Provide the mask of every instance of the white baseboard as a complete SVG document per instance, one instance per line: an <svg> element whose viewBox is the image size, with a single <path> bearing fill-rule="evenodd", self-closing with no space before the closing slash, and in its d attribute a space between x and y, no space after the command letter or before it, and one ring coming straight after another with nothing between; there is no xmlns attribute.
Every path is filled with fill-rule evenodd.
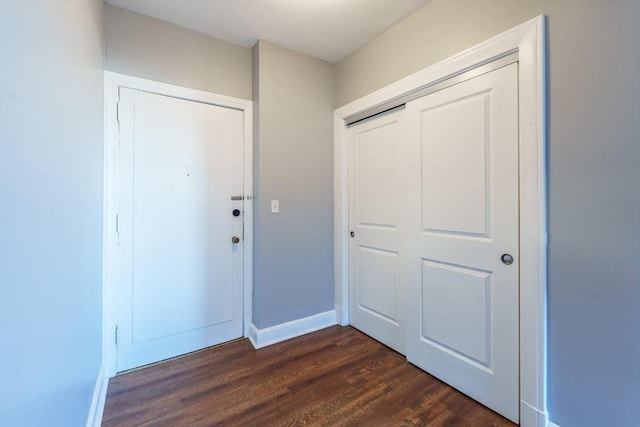
<svg viewBox="0 0 640 427"><path fill-rule="evenodd" d="M293 338L337 324L336 319L336 312L333 310L325 312L277 325L263 329L258 329L255 325L251 324L248 337L254 348L258 349L264 347Z"/></svg>
<svg viewBox="0 0 640 427"><path fill-rule="evenodd" d="M94 390L91 406L87 420L86 427L101 427L106 397L109 377L106 375L106 371L103 364L99 371Z"/></svg>
<svg viewBox="0 0 640 427"><path fill-rule="evenodd" d="M550 421L547 425L547 427L559 427L559 426L551 422Z"/></svg>

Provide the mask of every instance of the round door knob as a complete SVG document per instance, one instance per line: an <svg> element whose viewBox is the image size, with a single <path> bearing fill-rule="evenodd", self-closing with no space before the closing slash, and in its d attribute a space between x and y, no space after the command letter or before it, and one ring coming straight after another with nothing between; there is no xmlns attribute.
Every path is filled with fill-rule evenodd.
<svg viewBox="0 0 640 427"><path fill-rule="evenodd" d="M513 263L514 259L512 255L508 254L503 254L501 257L501 261L506 265L510 265Z"/></svg>
<svg viewBox="0 0 640 427"><path fill-rule="evenodd" d="M233 236L232 239L231 238L233 244L236 244L240 242L240 238L237 236Z"/></svg>

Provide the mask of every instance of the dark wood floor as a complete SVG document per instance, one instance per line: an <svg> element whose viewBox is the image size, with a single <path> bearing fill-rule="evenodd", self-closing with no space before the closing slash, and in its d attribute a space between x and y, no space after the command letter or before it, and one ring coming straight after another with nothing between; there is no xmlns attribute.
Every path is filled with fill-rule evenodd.
<svg viewBox="0 0 640 427"><path fill-rule="evenodd" d="M403 356L350 327L336 326L255 351L247 339L236 341L124 374L110 380L102 426L295 426L299 425L336 426L510 426L514 424L408 363Z"/></svg>

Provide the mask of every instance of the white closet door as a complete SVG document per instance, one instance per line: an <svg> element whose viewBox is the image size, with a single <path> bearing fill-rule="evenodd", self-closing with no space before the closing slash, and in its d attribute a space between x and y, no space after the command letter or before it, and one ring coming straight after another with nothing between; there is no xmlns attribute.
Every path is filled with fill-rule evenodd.
<svg viewBox="0 0 640 427"><path fill-rule="evenodd" d="M350 262L350 324L401 353L405 353L404 302L401 277L400 248L402 241L402 232L399 217L399 203L400 189L398 179L399 168L398 155L400 140L400 130L403 111L395 111L376 116L350 127L349 147L350 191L349 213L351 234L349 250Z"/></svg>
<svg viewBox="0 0 640 427"><path fill-rule="evenodd" d="M242 236L242 216L233 217L231 195L242 193L242 113L231 109L128 89L121 89L120 105L119 230L118 371L125 370L203 348L242 336L242 242L232 243L232 235Z"/></svg>
<svg viewBox="0 0 640 427"><path fill-rule="evenodd" d="M402 207L408 225L407 270L408 278L406 323L408 327L407 356L409 361L515 422L519 419L519 361L518 164L518 113L517 64L513 64L407 103L406 108L408 139L402 143L402 190L408 192L408 204ZM386 218L396 218L390 212Z"/></svg>

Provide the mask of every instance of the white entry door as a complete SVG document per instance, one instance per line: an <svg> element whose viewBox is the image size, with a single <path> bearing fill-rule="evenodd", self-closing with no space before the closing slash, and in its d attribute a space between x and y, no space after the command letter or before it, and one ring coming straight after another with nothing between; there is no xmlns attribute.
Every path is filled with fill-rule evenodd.
<svg viewBox="0 0 640 427"><path fill-rule="evenodd" d="M398 157L401 141L401 132L403 111L396 110L366 120L351 127L349 138L350 201L349 208L351 238L349 247L350 267L350 324L401 353L405 353L404 307L402 278L401 251L404 233L399 214L401 191L398 179L400 166Z"/></svg>
<svg viewBox="0 0 640 427"><path fill-rule="evenodd" d="M121 371L203 348L242 336L242 214L236 217L232 213L234 208L242 209L242 202L231 201L231 195L242 194L242 112L231 109L123 88L120 92L119 115L120 126L119 163L118 231L119 235L117 369ZM234 235L241 239L238 243L231 242Z"/></svg>
<svg viewBox="0 0 640 427"><path fill-rule="evenodd" d="M407 214L408 240L407 357L409 361L515 422L519 419L519 295L518 110L517 64L513 64L412 101L406 105L408 136L402 158L405 173L402 180L403 187L411 196L403 211Z"/></svg>

